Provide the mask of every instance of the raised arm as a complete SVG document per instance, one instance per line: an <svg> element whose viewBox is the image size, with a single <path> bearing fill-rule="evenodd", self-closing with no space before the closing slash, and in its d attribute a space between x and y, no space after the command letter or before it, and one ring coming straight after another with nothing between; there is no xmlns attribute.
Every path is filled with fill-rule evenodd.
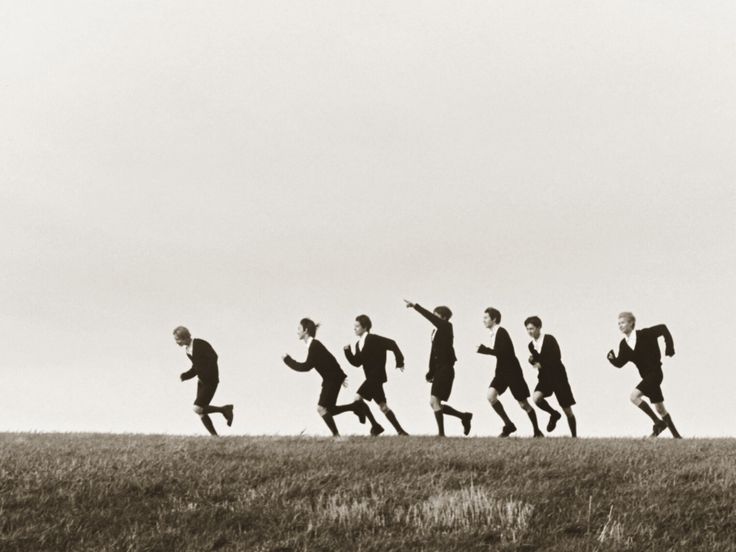
<svg viewBox="0 0 736 552"><path fill-rule="evenodd" d="M534 347L532 342L530 342L528 346L528 347L530 354L529 363L533 365L537 364L535 363L540 363L541 359L539 354Z"/></svg>
<svg viewBox="0 0 736 552"><path fill-rule="evenodd" d="M513 350L513 345L507 332L501 330L497 333L495 341L495 347L491 348L484 345L480 345L477 352L481 354L493 355L499 358L511 355Z"/></svg>
<svg viewBox="0 0 736 552"><path fill-rule="evenodd" d="M438 316L418 304L413 304L413 308L418 312L431 323L436 327L439 328L447 324L447 322Z"/></svg>
<svg viewBox="0 0 736 552"><path fill-rule="evenodd" d="M674 345L672 336L670 332L665 324L660 324L650 328L650 331L654 333L657 338L663 337L665 341L665 354L668 356L673 356L675 353L674 349Z"/></svg>
<svg viewBox="0 0 736 552"><path fill-rule="evenodd" d="M359 356L354 354L351 349L350 345L346 345L344 348L344 353L347 359L350 364L356 367L360 367L362 363Z"/></svg>
<svg viewBox="0 0 736 552"><path fill-rule="evenodd" d="M607 358L612 365L618 368L623 367L628 361L628 360L623 353L622 348L622 342L619 346L619 350L618 355L615 355L613 350L610 350L607 356Z"/></svg>
<svg viewBox="0 0 736 552"><path fill-rule="evenodd" d="M187 371L182 373L180 376L181 381L185 381L193 378L197 375L194 366L193 366Z"/></svg>
<svg viewBox="0 0 736 552"><path fill-rule="evenodd" d="M487 346L483 344L482 344L478 347L477 351L479 354L490 355L496 355L496 351Z"/></svg>

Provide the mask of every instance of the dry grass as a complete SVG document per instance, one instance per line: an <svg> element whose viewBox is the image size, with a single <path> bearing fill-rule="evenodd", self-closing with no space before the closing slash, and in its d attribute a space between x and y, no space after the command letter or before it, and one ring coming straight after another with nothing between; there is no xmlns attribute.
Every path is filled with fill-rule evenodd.
<svg viewBox="0 0 736 552"><path fill-rule="evenodd" d="M314 438L207 438L122 435L0 434L0 547L1 551L128 550L155 551L218 550L276 551L347 550L542 550L571 551L643 550L736 550L736 443L732 440L623 440L517 439L353 438L345 442Z"/></svg>

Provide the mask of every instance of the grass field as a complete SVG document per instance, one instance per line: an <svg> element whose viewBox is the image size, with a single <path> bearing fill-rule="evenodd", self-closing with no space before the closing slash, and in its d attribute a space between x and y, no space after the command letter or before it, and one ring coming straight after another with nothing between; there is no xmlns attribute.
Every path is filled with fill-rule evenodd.
<svg viewBox="0 0 736 552"><path fill-rule="evenodd" d="M306 550L590 550L736 550L736 440L670 440L475 439L415 437L350 438L343 442L324 438L231 437L223 438L88 434L0 434L0 547L1 551L124 550L176 551L205 550L297 551Z"/></svg>

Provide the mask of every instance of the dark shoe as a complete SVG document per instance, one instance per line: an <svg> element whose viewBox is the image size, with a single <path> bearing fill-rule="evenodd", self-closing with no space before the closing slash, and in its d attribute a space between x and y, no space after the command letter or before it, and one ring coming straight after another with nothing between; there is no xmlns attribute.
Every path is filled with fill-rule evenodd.
<svg viewBox="0 0 736 552"><path fill-rule="evenodd" d="M540 430L539 432L535 432L533 436L535 438L543 438L544 436L544 435Z"/></svg>
<svg viewBox="0 0 736 552"><path fill-rule="evenodd" d="M661 420L660 421L654 424L653 426L652 433L649 437L655 438L660 434L666 429L667 429L667 425L665 421Z"/></svg>
<svg viewBox="0 0 736 552"><path fill-rule="evenodd" d="M518 430L514 424L509 424L511 425L505 425L502 430L501 434L498 436L503 438L507 437Z"/></svg>
<svg viewBox="0 0 736 552"><path fill-rule="evenodd" d="M561 418L562 416L559 412L555 411L551 415L546 429L548 433L552 432L556 427L557 423Z"/></svg>
<svg viewBox="0 0 736 552"><path fill-rule="evenodd" d="M355 415L358 417L359 423L364 424L365 424L366 420L365 409L365 404L361 402L356 407L354 411Z"/></svg>
<svg viewBox="0 0 736 552"><path fill-rule="evenodd" d="M234 406L232 404L224 406L226 409L224 415L226 419L227 423L228 426L232 426L233 421L234 417L234 411L233 413Z"/></svg>
<svg viewBox="0 0 736 552"><path fill-rule="evenodd" d="M471 423L473 415L472 413L467 413L463 416L462 421L463 429L463 433L465 436L469 435L471 428Z"/></svg>
<svg viewBox="0 0 736 552"><path fill-rule="evenodd" d="M401 430L403 431L398 432L398 435L401 436L409 436L409 434L405 431Z"/></svg>
<svg viewBox="0 0 736 552"><path fill-rule="evenodd" d="M384 428L379 424L377 424L371 428L370 433L373 436L377 436L384 432Z"/></svg>

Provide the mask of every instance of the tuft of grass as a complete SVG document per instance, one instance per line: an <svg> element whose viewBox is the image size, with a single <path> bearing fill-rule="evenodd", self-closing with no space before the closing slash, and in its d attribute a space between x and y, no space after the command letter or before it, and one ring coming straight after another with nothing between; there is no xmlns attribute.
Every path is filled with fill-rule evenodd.
<svg viewBox="0 0 736 552"><path fill-rule="evenodd" d="M736 440L517 439L351 438L344 441L307 437L232 437L224 438L86 434L5 434L0 434L0 551L121 551L336 551L533 550L582 552L631 550L736 551Z"/></svg>
<svg viewBox="0 0 736 552"><path fill-rule="evenodd" d="M524 502L512 499L498 499L491 492L472 486L463 489L440 492L409 508L405 520L408 525L418 528L426 534L435 529L464 532L480 529L498 534L502 541L516 543L525 534L528 529L533 506Z"/></svg>
<svg viewBox="0 0 736 552"><path fill-rule="evenodd" d="M633 539L625 535L623 523L613 518L613 506L611 506L608 517L597 538L598 542L604 544L609 544L619 549L630 548L633 544Z"/></svg>

